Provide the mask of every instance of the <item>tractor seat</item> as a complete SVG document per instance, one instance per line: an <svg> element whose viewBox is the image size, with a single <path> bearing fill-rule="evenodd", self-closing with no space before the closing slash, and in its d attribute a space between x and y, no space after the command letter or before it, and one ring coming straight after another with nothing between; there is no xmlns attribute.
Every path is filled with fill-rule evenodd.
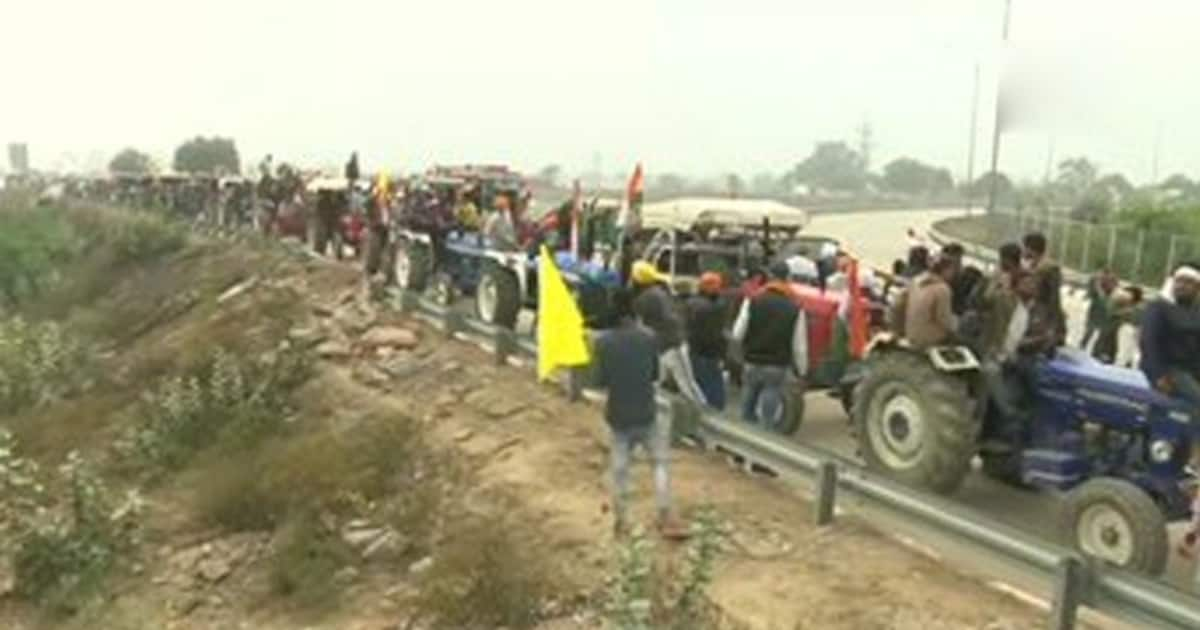
<svg viewBox="0 0 1200 630"><path fill-rule="evenodd" d="M1081 350L1066 347L1058 349L1055 357L1044 363L1041 369L1043 377L1063 381L1074 387L1085 387L1124 397L1136 402L1155 406L1171 408L1180 406L1180 402L1152 388L1144 374L1139 370L1108 365L1100 362Z"/></svg>

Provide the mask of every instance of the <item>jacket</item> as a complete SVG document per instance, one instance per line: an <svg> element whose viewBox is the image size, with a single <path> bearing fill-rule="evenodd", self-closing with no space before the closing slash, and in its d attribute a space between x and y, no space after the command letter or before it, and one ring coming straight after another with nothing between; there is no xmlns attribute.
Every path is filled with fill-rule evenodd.
<svg viewBox="0 0 1200 630"><path fill-rule="evenodd" d="M1058 337L1056 342L1059 346L1066 341L1066 315L1062 305L1061 297L1062 275L1061 269L1057 263L1047 257L1043 257L1034 266L1032 271L1037 281L1038 290L1037 301L1046 307L1046 314L1053 318L1053 325Z"/></svg>
<svg viewBox="0 0 1200 630"><path fill-rule="evenodd" d="M984 357L992 358L1001 354L1010 321L1017 304L1016 294L1007 286L1007 275L998 274L988 280L976 297L974 307L979 319L979 349Z"/></svg>
<svg viewBox="0 0 1200 630"><path fill-rule="evenodd" d="M762 292L743 302L733 329L733 337L741 343L746 363L754 365L793 366L798 375L805 376L808 368L807 325L804 311L796 305L786 284L771 282Z"/></svg>
<svg viewBox="0 0 1200 630"><path fill-rule="evenodd" d="M952 310L952 295L950 287L942 278L930 273L925 273L915 279L893 307L891 319L898 332L917 348L926 348L946 343L953 337L957 327L957 319Z"/></svg>
<svg viewBox="0 0 1200 630"><path fill-rule="evenodd" d="M719 296L697 295L687 300L688 320L687 324L688 342L691 351L702 357L716 359L723 359L726 352L725 325L728 308L726 301Z"/></svg>
<svg viewBox="0 0 1200 630"><path fill-rule="evenodd" d="M658 379L658 360L657 343L652 332L630 320L603 334L595 342L595 385L608 391L605 409L605 418L610 427L617 430L648 426L654 423L657 411L655 399L655 384Z"/></svg>
<svg viewBox="0 0 1200 630"><path fill-rule="evenodd" d="M642 289L634 301L633 309L641 323L654 332L660 353L678 347L684 343L684 325L676 309L675 301L662 285L653 285Z"/></svg>
<svg viewBox="0 0 1200 630"><path fill-rule="evenodd" d="M1194 374L1200 374L1200 307L1192 305L1185 306L1163 299L1158 299L1148 304L1141 318L1140 348L1141 354L1140 367L1152 384L1172 370L1181 370Z"/></svg>

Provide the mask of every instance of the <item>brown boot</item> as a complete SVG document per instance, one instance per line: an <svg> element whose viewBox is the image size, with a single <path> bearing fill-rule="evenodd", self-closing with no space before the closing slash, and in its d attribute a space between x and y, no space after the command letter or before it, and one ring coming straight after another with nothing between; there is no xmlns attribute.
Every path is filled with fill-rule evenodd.
<svg viewBox="0 0 1200 630"><path fill-rule="evenodd" d="M673 541L681 541L690 538L691 534L689 527L671 515L659 517L658 524L658 530L660 535L665 539Z"/></svg>

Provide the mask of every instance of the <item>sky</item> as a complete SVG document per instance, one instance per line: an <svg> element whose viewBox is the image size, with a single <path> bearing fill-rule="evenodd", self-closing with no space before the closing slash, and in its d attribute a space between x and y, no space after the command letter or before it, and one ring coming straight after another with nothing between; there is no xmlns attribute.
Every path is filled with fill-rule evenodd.
<svg viewBox="0 0 1200 630"><path fill-rule="evenodd" d="M1194 0L1119 2L1012 0L1008 44L1001 42L1005 0L503 0L306 0L214 0L183 2L172 0L0 0L0 86L0 143L27 142L35 168L98 167L119 149L132 145L167 163L175 145L198 134L233 137L247 162L267 154L308 166L337 166L357 149L365 169L419 170L434 162L506 162L530 171L555 163L569 171L629 172L636 161L644 161L649 176L670 172L699 176L782 172L804 158L820 140L857 140L864 121L872 127L872 164L908 155L949 168L960 178L967 171L975 68L980 68L975 175L988 169L998 88L1004 80L1007 118L999 167L1021 179L1041 179L1048 160L1088 154L1104 171L1119 170L1137 182L1158 175L1200 172L1200 89L1186 66L1200 7Z"/></svg>

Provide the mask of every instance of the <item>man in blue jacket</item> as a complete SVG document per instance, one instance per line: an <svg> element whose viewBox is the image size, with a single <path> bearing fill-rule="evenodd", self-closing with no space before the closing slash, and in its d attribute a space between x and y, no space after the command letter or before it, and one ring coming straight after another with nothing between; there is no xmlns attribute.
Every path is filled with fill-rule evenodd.
<svg viewBox="0 0 1200 630"><path fill-rule="evenodd" d="M1152 385L1164 393L1185 400L1193 407L1193 423L1200 421L1200 313L1200 306L1197 302L1197 296L1200 292L1200 269L1185 265L1176 269L1171 278L1169 291L1147 306L1141 321L1140 348L1140 367ZM1200 465L1200 442L1193 450L1192 466Z"/></svg>
<svg viewBox="0 0 1200 630"><path fill-rule="evenodd" d="M595 343L595 385L608 390L605 417L612 434L611 461L613 480L614 533L621 538L629 532L628 509L629 470L633 451L639 444L648 452L653 462L655 495L660 534L669 539L687 538L687 528L672 517L669 474L670 451L670 422L659 421L655 399L655 386L659 373L659 341L649 328L635 320L631 295L623 289L614 296L614 308L620 321L618 327L601 335Z"/></svg>

